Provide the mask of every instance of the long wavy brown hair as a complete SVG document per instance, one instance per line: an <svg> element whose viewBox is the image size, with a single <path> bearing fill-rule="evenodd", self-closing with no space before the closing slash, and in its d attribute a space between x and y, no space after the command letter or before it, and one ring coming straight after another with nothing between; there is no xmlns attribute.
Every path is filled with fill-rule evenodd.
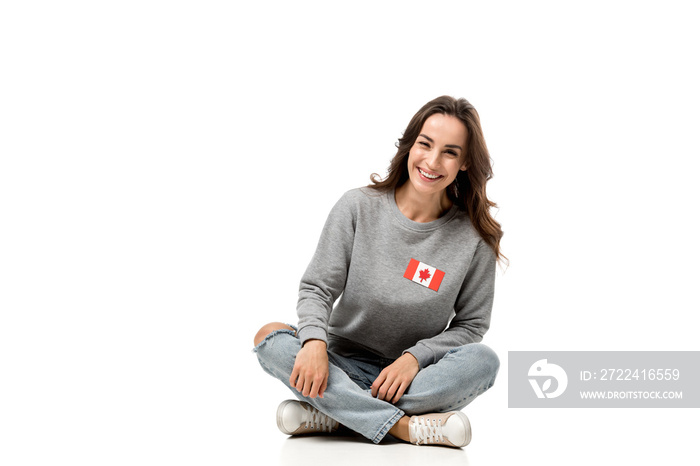
<svg viewBox="0 0 700 466"><path fill-rule="evenodd" d="M474 227L487 244L491 247L499 261L507 260L500 250L500 241L503 235L501 225L490 215L490 209L498 206L487 198L486 183L493 176L492 163L483 134L478 113L472 105L464 98L457 99L449 96L441 96L425 104L413 117L396 145L398 150L390 164L387 175L383 180L375 172L370 177L372 184L368 187L384 192L395 190L409 179L407 164L410 150L414 144L426 120L435 113L456 117L464 124L468 132L466 156L467 170L459 171L456 179L447 189L447 197L462 210L467 212Z"/></svg>

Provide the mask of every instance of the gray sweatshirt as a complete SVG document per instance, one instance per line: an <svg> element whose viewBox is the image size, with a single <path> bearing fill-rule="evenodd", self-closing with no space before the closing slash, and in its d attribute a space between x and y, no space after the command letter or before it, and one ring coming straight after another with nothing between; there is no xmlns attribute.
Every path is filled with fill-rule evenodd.
<svg viewBox="0 0 700 466"><path fill-rule="evenodd" d="M396 205L393 192L385 194L366 187L347 191L332 209L324 227L315 253L301 281L297 308L299 319L299 337L302 343L310 339L324 340L333 351L349 356L367 351L388 359L394 359L409 351L423 368L438 361L451 349L481 340L489 325L493 300L496 258L494 253L473 228L466 213L453 206L445 215L429 223L414 222L403 215Z"/></svg>

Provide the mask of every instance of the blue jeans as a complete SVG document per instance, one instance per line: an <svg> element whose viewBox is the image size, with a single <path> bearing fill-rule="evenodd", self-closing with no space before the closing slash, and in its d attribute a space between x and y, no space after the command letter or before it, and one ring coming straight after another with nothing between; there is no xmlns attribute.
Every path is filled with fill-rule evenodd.
<svg viewBox="0 0 700 466"><path fill-rule="evenodd" d="M371 355L349 358L334 353L331 345L328 351L329 365L329 376L324 398L306 398L289 384L296 356L301 347L300 342L293 331L284 329L271 332L254 350L263 369L289 387L298 399L303 400L348 428L361 434L375 443L379 443L398 420L405 415L413 415L460 410L493 385L499 368L499 359L493 350L480 343L472 343L452 350L436 363L421 369L400 400L394 404L372 397L370 386L383 369L394 361Z"/></svg>

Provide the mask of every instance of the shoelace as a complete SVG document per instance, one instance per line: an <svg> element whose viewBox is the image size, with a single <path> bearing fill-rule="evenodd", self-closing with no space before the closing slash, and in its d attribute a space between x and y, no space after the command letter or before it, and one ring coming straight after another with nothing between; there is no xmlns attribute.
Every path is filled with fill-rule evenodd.
<svg viewBox="0 0 700 466"><path fill-rule="evenodd" d="M411 431L412 435L416 440L416 445L439 442L444 440L442 428L443 428L442 419L435 420L427 418L420 417L409 424L409 428Z"/></svg>
<svg viewBox="0 0 700 466"><path fill-rule="evenodd" d="M323 431L332 432L332 429L339 423L328 416L320 412L314 408L302 406L304 411L304 414L301 421L305 424L305 428L317 429Z"/></svg>

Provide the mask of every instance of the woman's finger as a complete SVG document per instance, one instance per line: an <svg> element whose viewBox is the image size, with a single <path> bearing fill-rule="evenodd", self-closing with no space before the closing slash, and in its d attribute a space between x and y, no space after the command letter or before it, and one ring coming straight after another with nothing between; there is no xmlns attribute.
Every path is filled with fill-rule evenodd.
<svg viewBox="0 0 700 466"><path fill-rule="evenodd" d="M297 391L302 392L304 388L305 381L304 377L302 373L300 373L297 379L295 387Z"/></svg>
<svg viewBox="0 0 700 466"><path fill-rule="evenodd" d="M313 378L312 381L308 396L311 398L315 398L318 395L320 387L321 387L322 379L318 378Z"/></svg>
<svg viewBox="0 0 700 466"><path fill-rule="evenodd" d="M395 394L400 387L401 383L397 380L394 380L387 391L385 399L386 401L390 402L393 398Z"/></svg>
<svg viewBox="0 0 700 466"><path fill-rule="evenodd" d="M391 402L391 403L396 404L394 403L398 402L405 392L406 388L406 384L402 383L396 392L395 396L394 397Z"/></svg>
<svg viewBox="0 0 700 466"><path fill-rule="evenodd" d="M289 382L290 386L295 387L296 387L298 377L299 373L298 369L295 366L290 377Z"/></svg>
<svg viewBox="0 0 700 466"><path fill-rule="evenodd" d="M383 370L372 384L371 387L371 393L373 397L377 397L379 392L379 390L382 385L386 379L386 374Z"/></svg>
<svg viewBox="0 0 700 466"><path fill-rule="evenodd" d="M324 394L327 387L328 379L328 375L326 375L323 381L323 383L319 391L319 397L323 398L323 394Z"/></svg>
<svg viewBox="0 0 700 466"><path fill-rule="evenodd" d="M377 398L382 400L387 401L391 399L391 393L393 393L392 388L396 382L396 378L391 374L387 373L382 381L381 385L378 389L378 394Z"/></svg>

